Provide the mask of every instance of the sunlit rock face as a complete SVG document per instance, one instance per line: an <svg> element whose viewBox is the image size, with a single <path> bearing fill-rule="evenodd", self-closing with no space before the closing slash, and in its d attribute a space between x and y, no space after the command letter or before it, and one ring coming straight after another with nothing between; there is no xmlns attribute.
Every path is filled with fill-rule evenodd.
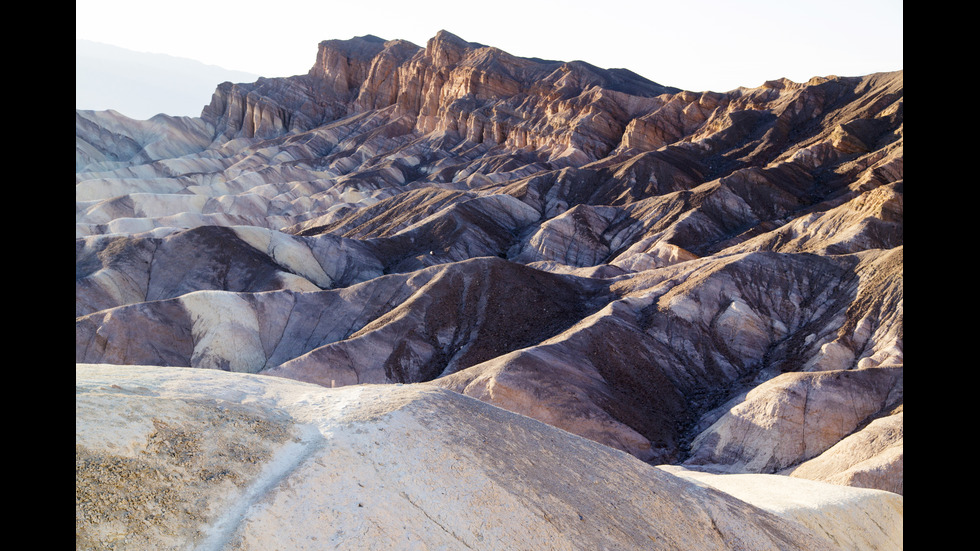
<svg viewBox="0 0 980 551"><path fill-rule="evenodd" d="M903 398L903 72L771 82L755 88L693 93L663 86L625 70L515 56L441 31L423 46L370 36L321 42L308 75L219 85L201 117L131 120L111 112L76 111L76 362L105 364L175 366L267 375L330 387L364 384L411 383L453 391L565 430L646 461L714 472L777 474L902 493Z"/></svg>
<svg viewBox="0 0 980 551"><path fill-rule="evenodd" d="M650 548L724 550L808 549L901 550L903 497L886 491L853 488L775 475L716 475L648 465L625 453L457 393L425 385L358 385L332 389L288 379L199 369L76 364L76 549L156 549L315 550L334 547L372 550L407 549L510 549L629 550Z"/></svg>

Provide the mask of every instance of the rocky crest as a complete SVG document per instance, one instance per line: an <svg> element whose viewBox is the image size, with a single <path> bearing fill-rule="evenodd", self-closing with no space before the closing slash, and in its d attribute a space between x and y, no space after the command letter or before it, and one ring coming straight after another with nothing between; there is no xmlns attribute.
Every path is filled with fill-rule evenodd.
<svg viewBox="0 0 980 551"><path fill-rule="evenodd" d="M603 70L586 63L521 58L441 32L424 46L370 36L322 42L308 75L220 85L200 118L159 117L135 122L112 112L76 111L76 363L194 367L270 375L331 387L368 383L417 383L466 395L631 454L645 461L717 472L777 474L902 493L903 483L903 72L812 79L804 84L780 80L724 92L688 92L660 85L625 70Z"/></svg>

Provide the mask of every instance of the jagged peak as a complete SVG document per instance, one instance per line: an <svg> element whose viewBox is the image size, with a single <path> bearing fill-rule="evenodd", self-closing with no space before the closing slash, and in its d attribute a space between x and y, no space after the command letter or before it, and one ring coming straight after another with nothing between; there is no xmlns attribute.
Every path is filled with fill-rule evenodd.
<svg viewBox="0 0 980 551"><path fill-rule="evenodd" d="M434 37L428 40L425 50L426 56L431 58L437 66L442 66L453 65L457 63L470 51L486 47L485 45L473 42L469 42L454 34L445 30L440 30Z"/></svg>
<svg viewBox="0 0 980 551"><path fill-rule="evenodd" d="M387 40L371 34L367 34L359 37L354 37L353 40L363 40L371 42L378 42L382 43L387 42Z"/></svg>
<svg viewBox="0 0 980 551"><path fill-rule="evenodd" d="M321 52L328 49L342 52L347 55L355 54L365 52L373 52L380 51L386 41L373 35L367 35L345 39L330 39L319 42L319 49Z"/></svg>
<svg viewBox="0 0 980 551"><path fill-rule="evenodd" d="M439 30L434 37L429 40L429 44L451 44L466 48L474 48L485 47L481 44L467 41L455 34L446 30Z"/></svg>
<svg viewBox="0 0 980 551"><path fill-rule="evenodd" d="M348 39L327 39L320 42L321 45L325 44L332 45L367 43L375 43L382 44L386 42L386 39L370 34L360 36L355 36Z"/></svg>
<svg viewBox="0 0 980 551"><path fill-rule="evenodd" d="M798 88L802 85L789 79L784 77L781 78L767 81L760 87L764 88L777 89L777 90Z"/></svg>

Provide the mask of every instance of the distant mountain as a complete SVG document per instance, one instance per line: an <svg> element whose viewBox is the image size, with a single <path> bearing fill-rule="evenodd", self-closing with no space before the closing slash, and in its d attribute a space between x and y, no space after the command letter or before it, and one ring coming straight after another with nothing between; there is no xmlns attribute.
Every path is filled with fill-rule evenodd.
<svg viewBox="0 0 980 551"><path fill-rule="evenodd" d="M200 116L203 107L209 103L216 86L222 82L253 82L259 77L254 74L230 70L188 59L159 54L137 52L96 42L76 40L76 109L97 110L113 109L132 118L146 120L159 113L177 116Z"/></svg>

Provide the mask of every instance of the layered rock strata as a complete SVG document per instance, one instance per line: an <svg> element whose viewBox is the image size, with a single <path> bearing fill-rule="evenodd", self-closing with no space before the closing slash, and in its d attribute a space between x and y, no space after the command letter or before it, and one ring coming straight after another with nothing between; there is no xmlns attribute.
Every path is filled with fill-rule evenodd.
<svg viewBox="0 0 980 551"><path fill-rule="evenodd" d="M441 32L423 47L370 36L322 43L308 75L219 86L200 118L127 119L111 112L76 112L76 362L209 368L291 378L327 387L369 383L414 383L455 391L629 453L645 461L727 473L768 473L902 492L903 354L903 72L812 79L804 84L780 80L725 92L676 90L623 70L605 70L583 63L521 58Z"/></svg>

